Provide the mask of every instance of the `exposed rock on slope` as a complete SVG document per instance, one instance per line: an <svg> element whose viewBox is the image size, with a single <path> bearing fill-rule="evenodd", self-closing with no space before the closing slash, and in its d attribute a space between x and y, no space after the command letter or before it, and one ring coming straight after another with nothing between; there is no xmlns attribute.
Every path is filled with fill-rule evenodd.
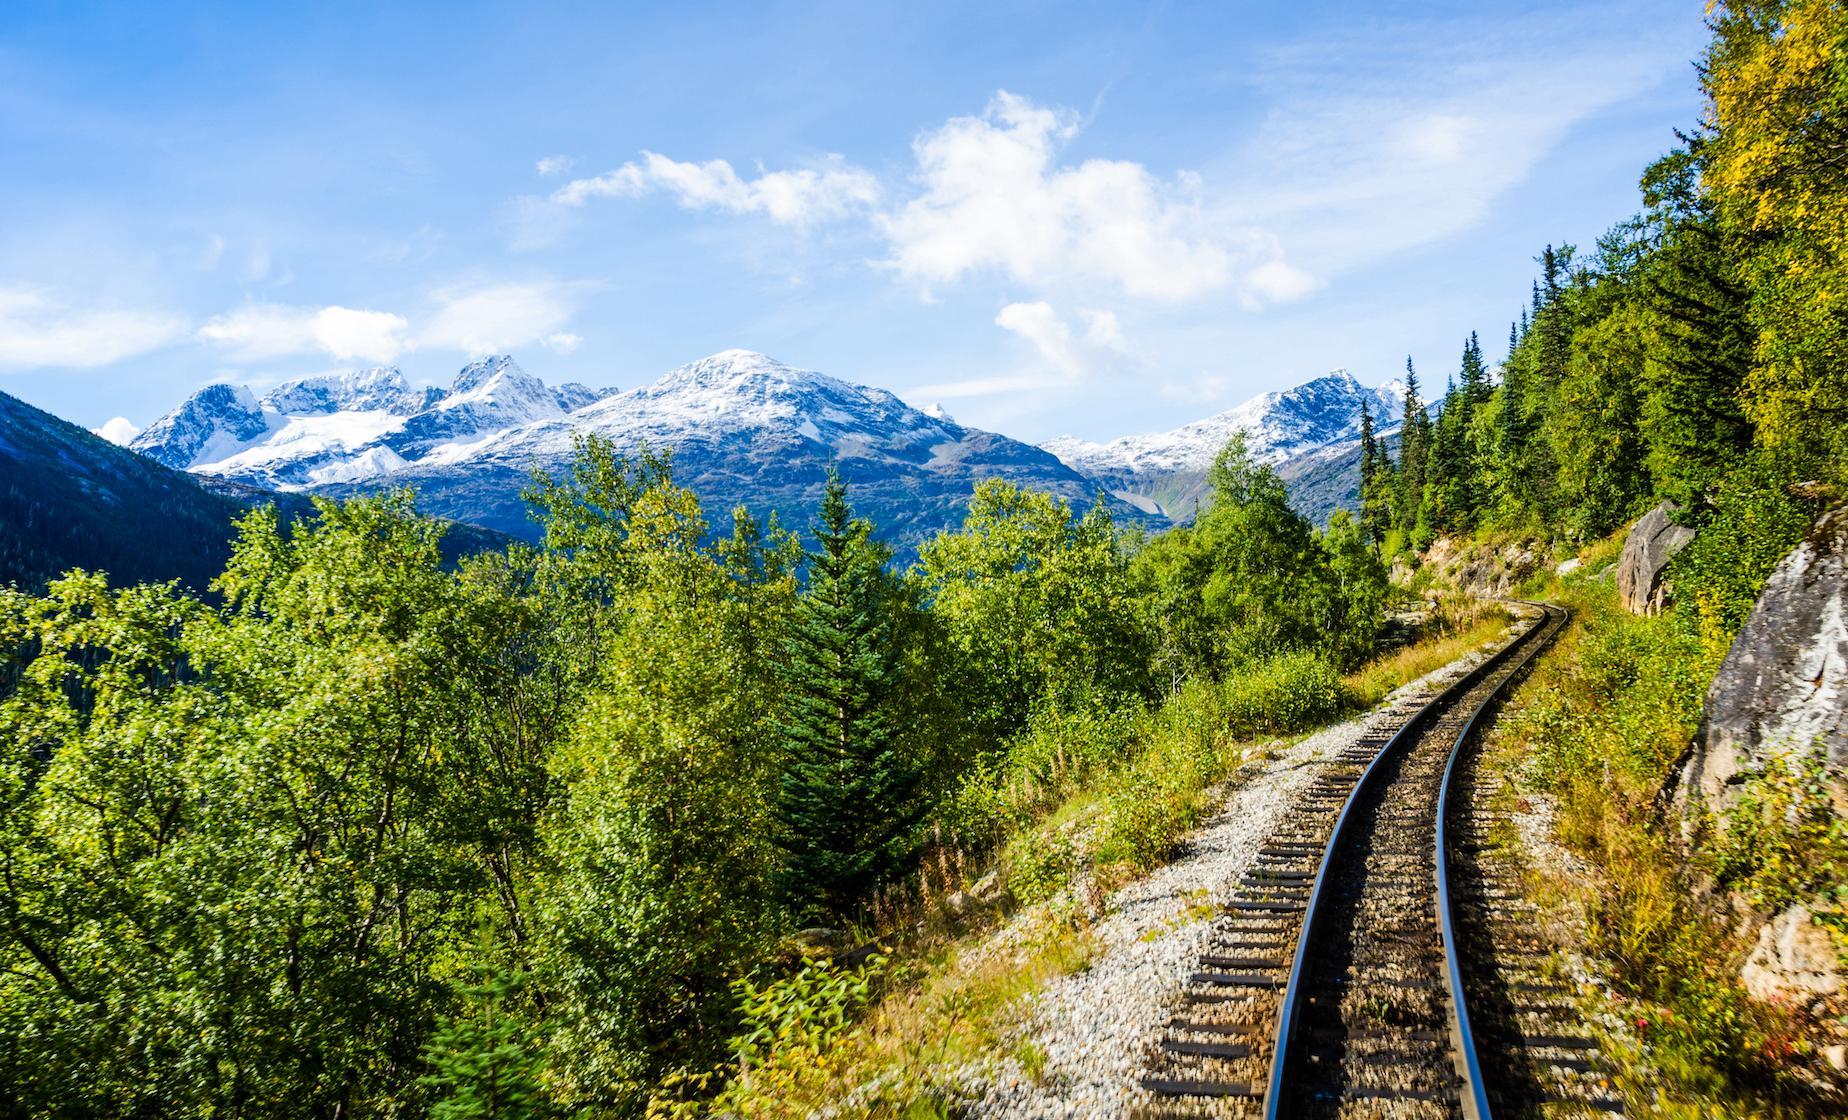
<svg viewBox="0 0 1848 1120"><path fill-rule="evenodd" d="M1667 603L1672 590L1662 581L1662 573L1671 559L1693 539L1695 532L1692 528L1676 524L1670 519L1676 508L1665 501L1640 518L1627 536L1616 574L1619 596L1625 608L1633 613L1651 615L1659 613Z"/></svg>
<svg viewBox="0 0 1848 1120"><path fill-rule="evenodd" d="M1763 768L1769 757L1784 750L1821 761L1838 781L1848 775L1848 562L1848 507L1820 518L1807 539L1780 562L1729 651L1706 697L1702 723L1679 781L1678 797L1698 796L1712 809L1721 810L1733 803L1739 783Z"/></svg>

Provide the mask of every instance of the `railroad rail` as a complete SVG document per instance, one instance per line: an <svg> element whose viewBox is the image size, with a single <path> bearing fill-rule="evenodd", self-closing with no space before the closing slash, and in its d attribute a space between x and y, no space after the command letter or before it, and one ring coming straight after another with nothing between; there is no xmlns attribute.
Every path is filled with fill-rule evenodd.
<svg viewBox="0 0 1848 1120"><path fill-rule="evenodd" d="M1526 604L1533 616L1525 630L1429 700L1402 703L1316 777L1299 808L1260 849L1255 866L1227 903L1143 1078L1145 1116L1386 1117L1491 1117L1615 1110L1597 1088L1591 1043L1558 1023L1576 1019L1521 911L1518 868L1503 835L1507 830L1467 749L1510 684L1563 627L1567 612L1546 604Z"/></svg>

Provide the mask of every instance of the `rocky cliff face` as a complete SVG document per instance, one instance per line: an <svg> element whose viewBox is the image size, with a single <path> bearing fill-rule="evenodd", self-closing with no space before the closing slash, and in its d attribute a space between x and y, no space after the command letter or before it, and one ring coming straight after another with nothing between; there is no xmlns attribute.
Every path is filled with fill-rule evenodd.
<svg viewBox="0 0 1848 1120"><path fill-rule="evenodd" d="M1728 653L1706 697L1702 724L1678 782L1678 800L1699 797L1710 809L1722 810L1733 802L1738 786L1779 751L1819 760L1838 781L1848 778L1848 573L1848 510L1847 506L1820 518L1807 539L1780 562Z"/></svg>
<svg viewBox="0 0 1848 1120"><path fill-rule="evenodd" d="M1821 764L1829 778L1837 814L1848 813L1848 510L1847 506L1821 518L1806 539L1779 563L1723 662L1705 698L1702 724L1668 793L1683 814L1697 805L1719 815L1738 804L1748 780L1781 755ZM1769 919L1740 975L1744 985L1758 999L1792 1001L1823 1014L1848 986L1831 935L1814 922L1809 908L1798 903Z"/></svg>
<svg viewBox="0 0 1848 1120"><path fill-rule="evenodd" d="M1695 533L1692 528L1676 524L1671 520L1676 508L1665 501L1639 519L1626 539L1617 571L1617 586L1623 606L1634 614L1658 614L1668 602L1671 590L1663 579L1663 573L1670 560L1692 540Z"/></svg>

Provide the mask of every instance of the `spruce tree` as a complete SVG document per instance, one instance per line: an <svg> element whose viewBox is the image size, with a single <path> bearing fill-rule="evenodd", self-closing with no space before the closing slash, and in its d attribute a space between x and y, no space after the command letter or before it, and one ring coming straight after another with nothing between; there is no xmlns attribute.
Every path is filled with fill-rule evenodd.
<svg viewBox="0 0 1848 1120"><path fill-rule="evenodd" d="M786 757L774 807L776 844L783 856L777 879L788 904L799 914L844 917L862 904L873 889L902 870L915 851L915 829L921 817L921 767L902 742L896 712L903 669L899 647L904 600L898 583L886 570L887 551L872 540L870 523L853 517L843 480L831 471L814 532L820 547L808 555L808 586L799 599L786 646L786 706L778 722Z"/></svg>
<svg viewBox="0 0 1848 1120"><path fill-rule="evenodd" d="M1472 410L1487 400L1490 392L1490 384L1477 333L1472 330L1462 356L1460 380L1463 396Z"/></svg>
<svg viewBox="0 0 1848 1120"><path fill-rule="evenodd" d="M1374 427L1370 409L1367 403L1363 398L1360 409L1360 444L1361 456L1359 474L1359 499L1361 510L1360 520L1364 531L1377 547L1379 542L1371 515L1372 497L1377 488L1378 470L1374 440Z"/></svg>
<svg viewBox="0 0 1848 1120"><path fill-rule="evenodd" d="M1419 396L1417 375L1412 359L1408 356L1406 366L1405 406L1401 434L1401 447L1398 474L1397 513L1400 527L1410 534L1416 527L1425 487L1427 462L1431 435L1431 421Z"/></svg>

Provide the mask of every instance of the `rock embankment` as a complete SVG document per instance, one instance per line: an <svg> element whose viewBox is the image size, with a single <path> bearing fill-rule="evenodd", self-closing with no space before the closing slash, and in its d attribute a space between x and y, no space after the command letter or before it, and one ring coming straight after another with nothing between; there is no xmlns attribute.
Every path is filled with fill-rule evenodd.
<svg viewBox="0 0 1848 1120"><path fill-rule="evenodd" d="M1673 802L1685 813L1697 806L1721 816L1741 802L1749 781L1775 762L1822 769L1837 815L1848 815L1848 510L1846 506L1820 518L1804 541L1780 561L1723 662L1705 698L1702 722L1671 790ZM1740 974L1743 984L1758 999L1792 1001L1824 1009L1848 987L1832 936L1814 922L1810 908L1800 902L1769 918Z"/></svg>
<svg viewBox="0 0 1848 1120"><path fill-rule="evenodd" d="M1668 603L1672 589L1662 578L1669 561L1694 538L1694 528L1674 523L1672 517L1679 507L1663 501L1636 522L1627 536L1616 573L1618 590L1623 606L1632 613L1650 615L1659 613Z"/></svg>
<svg viewBox="0 0 1848 1120"><path fill-rule="evenodd" d="M1695 796L1717 813L1733 805L1740 785L1776 755L1818 761L1838 782L1848 775L1848 510L1845 506L1820 519L1807 538L1779 563L1723 662L1705 698L1702 722L1678 781L1677 800L1685 804Z"/></svg>

